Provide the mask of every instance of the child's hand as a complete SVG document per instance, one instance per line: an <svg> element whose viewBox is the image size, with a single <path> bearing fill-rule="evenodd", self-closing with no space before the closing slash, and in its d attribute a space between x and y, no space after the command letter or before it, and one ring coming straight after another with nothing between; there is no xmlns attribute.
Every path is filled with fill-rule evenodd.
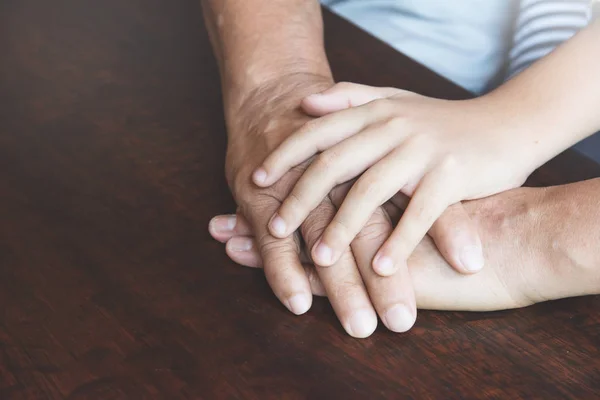
<svg viewBox="0 0 600 400"><path fill-rule="evenodd" d="M335 186L361 175L353 186L336 215L312 250L313 261L322 266L333 265L359 232L376 208L399 192L411 197L410 203L397 227L380 249L373 261L373 268L381 275L391 275L398 269L398 263L405 263L416 246L442 214L466 215L459 201L480 198L522 185L530 171L523 165L529 165L514 155L510 138L517 132L483 98L464 101L439 100L392 88L378 88L344 83L320 94L307 97L303 102L304 111L312 115L327 115L308 123L282 143L253 174L254 183L263 187L271 185L290 169L318 153L322 152L304 173L270 222L270 232L277 237L285 237L294 232L307 216ZM464 269L475 271L484 265L480 242L477 238L458 250L458 261ZM455 266L457 260L448 260Z"/></svg>

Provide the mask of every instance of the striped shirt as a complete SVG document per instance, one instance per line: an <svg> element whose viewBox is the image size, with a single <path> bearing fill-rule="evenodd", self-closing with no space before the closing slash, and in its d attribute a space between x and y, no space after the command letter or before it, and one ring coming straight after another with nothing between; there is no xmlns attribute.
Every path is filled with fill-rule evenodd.
<svg viewBox="0 0 600 400"><path fill-rule="evenodd" d="M546 55L588 23L590 12L590 0L464 0L456 1L426 0L321 0L325 5L382 40L443 76L476 93L486 92L518 73L540 58Z"/></svg>
<svg viewBox="0 0 600 400"><path fill-rule="evenodd" d="M512 47L509 54L508 78L517 74L539 59L547 55L558 46L569 39L579 30L588 24L591 13L591 5L590 0L521 0L520 10L516 20Z"/></svg>

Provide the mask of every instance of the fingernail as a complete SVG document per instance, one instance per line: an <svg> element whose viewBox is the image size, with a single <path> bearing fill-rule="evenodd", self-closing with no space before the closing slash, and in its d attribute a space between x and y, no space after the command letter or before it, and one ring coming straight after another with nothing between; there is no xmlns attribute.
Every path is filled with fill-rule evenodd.
<svg viewBox="0 0 600 400"><path fill-rule="evenodd" d="M390 257L386 256L380 256L378 255L373 262L373 266L376 272L380 275L388 276L394 274L394 262Z"/></svg>
<svg viewBox="0 0 600 400"><path fill-rule="evenodd" d="M229 240L228 244L230 249L235 252L245 252L251 250L252 246L252 240L248 238L244 237L234 237Z"/></svg>
<svg viewBox="0 0 600 400"><path fill-rule="evenodd" d="M333 263L333 252L331 248L322 243L319 243L316 248L315 250L315 254L317 261L318 264L325 265L329 265Z"/></svg>
<svg viewBox="0 0 600 400"><path fill-rule="evenodd" d="M362 309L355 312L350 319L348 329L349 333L354 337L361 338L367 337L373 333L376 327L377 323L377 318L374 312L366 309Z"/></svg>
<svg viewBox="0 0 600 400"><path fill-rule="evenodd" d="M385 315L386 324L389 329L395 332L407 332L414 324L416 319L413 313L406 306L401 304L397 304L388 309Z"/></svg>
<svg viewBox="0 0 600 400"><path fill-rule="evenodd" d="M254 172L253 177L254 182L258 184L261 184L265 182L267 177L267 173L264 168L259 168Z"/></svg>
<svg viewBox="0 0 600 400"><path fill-rule="evenodd" d="M221 216L213 218L211 221L212 230L217 233L229 233L233 231L235 227L237 218L234 214L229 216Z"/></svg>
<svg viewBox="0 0 600 400"><path fill-rule="evenodd" d="M275 215L271 222L271 228L274 233L279 236L284 236L286 232L286 224L284 220L278 215Z"/></svg>
<svg viewBox="0 0 600 400"><path fill-rule="evenodd" d="M471 272L475 272L479 271L483 268L484 264L484 260L482 248L479 246L468 246L462 249L460 259L465 269Z"/></svg>
<svg viewBox="0 0 600 400"><path fill-rule="evenodd" d="M294 314L299 315L303 314L308 311L310 307L310 303L306 295L302 294L296 294L288 299L288 307Z"/></svg>

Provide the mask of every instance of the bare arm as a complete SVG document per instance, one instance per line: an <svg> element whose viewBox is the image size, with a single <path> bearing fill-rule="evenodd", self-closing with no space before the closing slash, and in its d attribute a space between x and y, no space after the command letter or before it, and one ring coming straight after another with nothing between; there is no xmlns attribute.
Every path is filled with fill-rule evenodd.
<svg viewBox="0 0 600 400"><path fill-rule="evenodd" d="M309 282L299 258L301 238L308 246L314 246L324 226L332 219L335 209L328 199L316 207L299 230L284 238L275 238L268 233L267 226L285 194L289 192L302 171L296 170L283 177L281 184L267 189L258 188L250 180L251 173L279 143L310 119L299 107L302 99L307 95L320 92L332 86L333 82L323 46L323 25L320 4L315 0L204 0L202 4L214 49L220 66L228 136L226 175L240 212L249 222L256 237L256 247L264 263L265 275L276 296L293 314L302 314L310 308L312 296ZM377 313L384 318L388 327L395 331L405 331L413 324L416 313L412 288L408 279L389 279L384 283L373 278L364 282L358 268L367 265L369 256L363 252L359 263L351 251L348 247L343 260L334 267L318 272L330 297L330 301L342 325L351 336L365 337L373 332L377 324ZM410 307L411 314L391 315L388 311L404 304Z"/></svg>
<svg viewBox="0 0 600 400"><path fill-rule="evenodd" d="M600 193L600 177L587 181L546 188L518 188L490 197L465 203L466 210L476 223L481 234L487 261L484 271L474 275L464 276L449 268L429 238L422 240L410 259L411 279L415 288L418 307L424 309L481 311L515 308L550 300L576 296L600 294L600 252L597 247L600 237L597 227L600 223L600 212L597 206L597 200ZM217 239L228 243L228 255L237 263L248 266L262 267L262 259L253 246L252 232L241 216L235 229L211 234ZM327 295L313 265L305 268L314 294L323 296ZM394 220L401 211L390 205L387 209ZM246 251L231 251L231 245L246 244Z"/></svg>
<svg viewBox="0 0 600 400"><path fill-rule="evenodd" d="M323 40L323 26L320 3L315 0L202 0L205 18L214 51L219 63L225 100L226 112L231 112L233 108L238 109L249 96L264 86L278 81L278 85L285 85L286 78L295 83L301 76L314 77L319 80L332 81L331 74L324 49Z"/></svg>
<svg viewBox="0 0 600 400"><path fill-rule="evenodd" d="M496 108L506 115L502 125L508 128L503 132L509 140L512 148L519 149L519 156L528 162L526 168L531 171L565 149L600 129L600 114L597 109L600 102L600 82L598 68L600 64L600 21L596 21L549 55L487 96L491 102L486 100L489 110Z"/></svg>

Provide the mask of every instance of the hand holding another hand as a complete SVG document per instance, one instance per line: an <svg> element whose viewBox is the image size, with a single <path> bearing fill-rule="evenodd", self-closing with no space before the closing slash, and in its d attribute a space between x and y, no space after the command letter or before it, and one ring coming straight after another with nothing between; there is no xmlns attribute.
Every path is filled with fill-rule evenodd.
<svg viewBox="0 0 600 400"><path fill-rule="evenodd" d="M414 287L417 307L423 309L471 311L488 311L522 307L540 302L567 297L600 293L600 276L594 260L598 258L589 254L586 250L595 239L586 233L584 241L574 230L566 231L560 228L565 224L580 226L582 232L588 232L595 222L585 216L595 208L595 197L600 185L600 179L592 181L541 189L533 188L519 188L483 199L465 202L463 206L480 233L487 262L485 269L477 274L464 276L452 269L441 256L432 241L427 237L418 245L408 261L411 281ZM233 228L211 233L216 239L227 243L227 253L232 260L242 265L261 268L263 264L260 254L256 251L254 233L243 216L217 216L214 221L235 220ZM324 296L328 295L317 273L319 268L310 263L308 257L304 257L304 269L314 295ZM387 203L386 208L396 220L400 210Z"/></svg>
<svg viewBox="0 0 600 400"><path fill-rule="evenodd" d="M259 88L236 108L228 108L227 121L229 136L226 166L226 172L229 184L242 216L254 234L251 247L257 251L251 257L260 257L267 279L275 294L286 307L295 314L302 314L311 307L311 283L307 277L300 256L300 249L303 243L312 248L335 214L334 199L339 203L346 194L350 185L341 185L329 191L291 234L284 237L272 236L268 229L270 219L310 164L309 160L281 174L277 183L264 188L254 185L251 178L252 173L278 145L292 133L312 119L300 109L301 100L309 94L319 92L333 84L319 77L298 75L290 79ZM316 274L344 328L353 336L362 337L370 335L377 325L377 314L390 330L401 333L411 328L416 318L416 305L410 276L405 265L396 275L386 278L379 277L370 267L377 250L393 231L389 218L382 208L376 206L353 242L342 249L337 261L329 267L316 269ZM475 232L467 218L447 218L430 232L443 253L448 255L454 237ZM211 231L218 240L226 240L232 223L232 218L211 221ZM247 247L249 242L231 241L228 250ZM404 195L392 197L392 204L402 205Z"/></svg>
<svg viewBox="0 0 600 400"><path fill-rule="evenodd" d="M376 208L400 193L412 198L397 227L381 247L373 261L373 269L382 276L393 275L405 262L429 230L446 259L458 270L466 273L479 271L484 263L480 241L459 201L481 198L520 186L531 171L526 162L515 158L510 140L517 130L483 99L452 101L430 98L394 88L377 88L355 84L341 83L319 94L309 96L303 100L302 107L308 114L322 117L308 122L279 145L253 174L254 183L262 187L269 187L291 168L321 152L305 171L270 222L270 232L277 237L285 237L294 232L310 212L335 186L358 177L334 218L312 249L313 261L322 266L332 265L360 231Z"/></svg>
<svg viewBox="0 0 600 400"><path fill-rule="evenodd" d="M227 110L227 120L229 139L226 164L226 175L240 212L254 232L254 247L259 255L268 281L276 296L292 313L301 314L309 309L312 301L311 288L300 259L300 249L303 243L312 247L335 213L335 208L327 195L308 215L306 219L292 235L284 238L273 237L267 229L268 221L295 184L309 163L304 164L285 173L277 183L267 188L259 188L250 181L252 172L280 142L310 119L299 107L302 98L311 93L322 91L324 86L330 87L331 82L310 76L296 76L284 82L275 82L271 87L262 87L242 102L238 110ZM377 327L377 313L389 329L400 332L410 329L416 319L416 308L411 284L406 270L390 279L382 280L369 267L375 251L390 232L390 224L380 209L373 216L351 250L348 245L336 265L317 270L317 274L341 323L349 334L356 337L368 337ZM230 220L211 221L211 232L218 238L230 225Z"/></svg>

